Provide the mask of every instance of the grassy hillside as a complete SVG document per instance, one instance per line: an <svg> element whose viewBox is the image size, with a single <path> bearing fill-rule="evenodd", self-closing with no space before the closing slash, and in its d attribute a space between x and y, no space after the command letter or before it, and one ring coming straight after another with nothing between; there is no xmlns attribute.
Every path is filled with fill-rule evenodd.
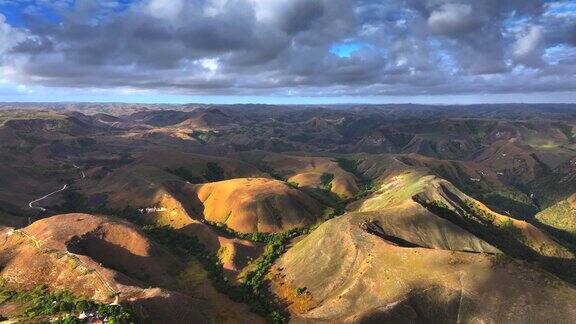
<svg viewBox="0 0 576 324"><path fill-rule="evenodd" d="M374 235L358 225L358 215L349 214L325 223L300 242L296 243L276 264L271 273L272 291L281 296L297 320L308 321L356 321L360 319L375 321L402 321L407 319L426 322L442 322L482 320L499 322L504 321L522 322L527 321L569 321L575 315L571 306L576 297L576 290L558 279L525 263L511 260L499 254L492 255L436 249L407 245ZM314 264L315 271L310 271L309 264ZM338 244L338 249L325 249ZM509 312L515 309L523 309L519 311Z"/></svg>

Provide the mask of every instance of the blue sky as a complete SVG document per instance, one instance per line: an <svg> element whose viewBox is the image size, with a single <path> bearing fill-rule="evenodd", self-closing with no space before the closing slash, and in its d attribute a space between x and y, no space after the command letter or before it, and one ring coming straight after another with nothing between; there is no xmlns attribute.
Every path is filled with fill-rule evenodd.
<svg viewBox="0 0 576 324"><path fill-rule="evenodd" d="M330 52L342 58L346 58L349 57L355 53L363 48L370 47L370 44L363 42L342 42L338 43L338 42L332 45L330 49Z"/></svg>
<svg viewBox="0 0 576 324"><path fill-rule="evenodd" d="M423 0L419 2L354 0L144 0L138 1L116 0L0 0L0 101L67 101L251 103L305 104L352 103L447 103L532 102L576 102L576 0L553 1Z"/></svg>

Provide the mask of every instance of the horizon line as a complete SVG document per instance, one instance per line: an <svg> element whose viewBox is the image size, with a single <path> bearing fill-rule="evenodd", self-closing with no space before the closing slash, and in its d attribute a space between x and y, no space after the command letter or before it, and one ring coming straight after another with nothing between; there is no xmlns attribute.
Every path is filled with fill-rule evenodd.
<svg viewBox="0 0 576 324"><path fill-rule="evenodd" d="M141 105L166 105L175 106L198 105L225 106L243 106L250 105L273 106L341 106L352 105L375 106L407 105L420 106L472 106L509 105L576 105L576 102L505 102L483 103L417 103L409 102L387 103L370 103L354 102L332 103L264 103L252 102L248 103L244 102L230 103L209 103L195 102L181 103L157 102L103 101L0 101L0 105L13 104L54 104L58 105L67 104L118 104Z"/></svg>

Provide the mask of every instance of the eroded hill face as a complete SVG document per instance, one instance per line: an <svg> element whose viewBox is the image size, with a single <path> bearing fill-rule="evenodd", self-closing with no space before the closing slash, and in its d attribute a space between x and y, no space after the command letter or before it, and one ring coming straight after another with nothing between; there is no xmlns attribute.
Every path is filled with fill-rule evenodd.
<svg viewBox="0 0 576 324"><path fill-rule="evenodd" d="M185 263L157 244L151 241L131 224L106 217L83 214L66 214L44 219L18 231L9 230L2 233L5 239L0 251L2 266L1 277L11 289L31 289L40 284L47 285L50 289L70 291L79 296L106 303L119 302L137 309L141 317L156 322L182 323L182 321L207 322L214 318L229 319L244 317L260 322L258 318L248 312L245 306L235 304L216 292L197 263ZM218 312L219 306L227 310Z"/></svg>
<svg viewBox="0 0 576 324"><path fill-rule="evenodd" d="M120 303L157 322L278 322L509 322L570 322L574 315L576 273L574 229L576 154L574 106L485 106L457 107L397 106L311 107L171 105L53 105L38 109L0 110L0 222L5 240L0 248L1 276L11 289L25 291L40 283L106 304L114 301L116 292ZM18 317L13 299L0 304L0 314Z"/></svg>

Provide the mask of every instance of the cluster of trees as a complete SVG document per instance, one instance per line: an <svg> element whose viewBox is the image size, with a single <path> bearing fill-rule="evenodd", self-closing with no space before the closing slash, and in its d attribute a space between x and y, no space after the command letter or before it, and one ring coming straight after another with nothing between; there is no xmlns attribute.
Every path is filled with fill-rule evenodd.
<svg viewBox="0 0 576 324"><path fill-rule="evenodd" d="M277 180L287 182L287 179L278 173L272 168L269 166L265 164L258 164L257 167L260 171L268 174L273 178Z"/></svg>
<svg viewBox="0 0 576 324"><path fill-rule="evenodd" d="M337 158L336 161L340 168L344 170L353 174L356 178L359 189L359 193L355 197L349 200L357 200L366 196L372 192L375 188L375 183L369 178L364 175L365 174L358 169L360 162L357 160L348 159L344 158Z"/></svg>
<svg viewBox="0 0 576 324"><path fill-rule="evenodd" d="M557 127L566 137L570 143L573 143L574 141L574 135L573 130L571 126L563 122L555 122L557 123L552 123L552 125Z"/></svg>
<svg viewBox="0 0 576 324"><path fill-rule="evenodd" d="M206 131L202 131L194 130L188 135L195 139L201 144L206 144L213 137L217 136L219 134L215 131L211 130Z"/></svg>
<svg viewBox="0 0 576 324"><path fill-rule="evenodd" d="M306 227L297 228L281 233L263 233L259 232L245 233L238 232L230 228L224 223L204 221L205 223L209 225L221 235L229 237L233 237L251 241L259 243L263 243L270 244L281 239L290 239L302 235L309 233L310 229Z"/></svg>
<svg viewBox="0 0 576 324"><path fill-rule="evenodd" d="M136 323L136 317L129 311L120 305L108 305L76 297L69 292L63 291L52 292L44 285L37 286L33 291L13 291L8 289L3 282L0 285L0 300L3 302L10 300L20 302L26 305L22 314L31 319L62 314L68 314L61 319L61 323L79 323L79 319L69 313L79 313L85 311L95 312L108 319L108 323L115 324L121 324Z"/></svg>
<svg viewBox="0 0 576 324"><path fill-rule="evenodd" d="M194 172L189 169L185 167L178 167L173 169L169 168L166 168L165 171L175 175L191 183L197 184L199 183L220 181L225 179L225 173L224 169L220 167L218 163L212 162L208 162L201 176L196 176Z"/></svg>
<svg viewBox="0 0 576 324"><path fill-rule="evenodd" d="M295 189L298 189L299 188L299 184L297 182L293 181L285 181L286 184L291 187Z"/></svg>
<svg viewBox="0 0 576 324"><path fill-rule="evenodd" d="M203 175L204 179L205 179L210 182L220 181L225 179L225 174L224 169L220 167L218 163L212 162L208 162L204 171Z"/></svg>
<svg viewBox="0 0 576 324"><path fill-rule="evenodd" d="M303 295L307 291L307 287L299 287L294 289L294 295L299 296Z"/></svg>
<svg viewBox="0 0 576 324"><path fill-rule="evenodd" d="M328 173L323 173L320 178L322 186L322 187L325 191L330 192L332 188L332 182L334 178L334 174Z"/></svg>
<svg viewBox="0 0 576 324"><path fill-rule="evenodd" d="M195 176L193 172L188 169L184 167L178 167L173 169L167 168L166 167L165 171L181 178L189 182L194 184L203 183L204 181L201 177Z"/></svg>
<svg viewBox="0 0 576 324"><path fill-rule="evenodd" d="M526 196L522 196L513 192L502 192L491 187L490 192L491 193L475 195L480 200L489 206L493 210L503 213L508 212L513 215L517 215L526 219L534 217L539 211L536 200L533 202Z"/></svg>
<svg viewBox="0 0 576 324"><path fill-rule="evenodd" d="M233 237L260 243L267 243L269 238L269 234L257 232L249 233L244 233L238 232L230 228L224 223L206 221L205 219L204 223L211 225L213 229L221 235L229 237Z"/></svg>
<svg viewBox="0 0 576 324"><path fill-rule="evenodd" d="M464 201L464 207L468 210L462 210L459 214L444 203L440 201L432 201L430 204L422 201L417 201L431 212L456 224L457 225L490 242L501 242L505 237L508 241L512 239L508 233L514 232L512 220L507 221L503 224L496 224L494 214L477 207L475 203L470 201ZM508 242L506 246L516 245Z"/></svg>
<svg viewBox="0 0 576 324"><path fill-rule="evenodd" d="M261 290L261 284L265 267L267 271L271 265L270 259L278 256L279 251L285 248L284 243L274 240L273 247L267 247L265 255L261 259L266 259L266 262L259 262L254 271L259 272L254 275L248 274L252 278L249 283L244 283L238 286L232 284L225 275L224 270L220 261L216 255L207 251L203 244L199 242L197 238L181 234L166 226L147 225L142 228L151 238L168 248L174 253L185 258L191 256L195 257L202 264L214 286L218 291L227 295L234 301L248 304L252 311L263 316L271 323L283 323L287 320L279 309ZM278 247L281 243L282 247Z"/></svg>
<svg viewBox="0 0 576 324"><path fill-rule="evenodd" d="M278 257L280 257L286 250L286 245L291 239L301 235L309 233L310 229L308 228L297 228L281 233L261 234L265 236L265 240L267 244L263 255L255 261L253 270L244 276L244 284L249 287L254 291L260 291L263 280L266 274Z"/></svg>
<svg viewBox="0 0 576 324"><path fill-rule="evenodd" d="M82 194L75 188L71 186L66 190L62 192L62 197L63 201L62 204L55 208L53 208L57 211L68 212L77 212L87 210L87 201L86 197Z"/></svg>

